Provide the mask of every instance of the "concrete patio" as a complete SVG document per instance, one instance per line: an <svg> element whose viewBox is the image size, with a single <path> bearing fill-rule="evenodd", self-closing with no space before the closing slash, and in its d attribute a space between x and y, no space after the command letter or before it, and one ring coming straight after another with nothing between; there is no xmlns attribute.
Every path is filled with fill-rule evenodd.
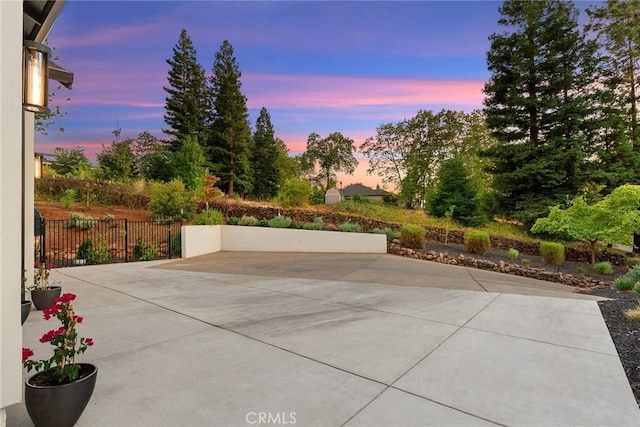
<svg viewBox="0 0 640 427"><path fill-rule="evenodd" d="M92 399L77 425L81 426L175 426L298 425L356 426L423 425L446 426L477 425L538 426L639 426L640 413L595 300L562 285L481 271L383 255L237 253L223 252L190 259L55 269L51 277L63 282L64 291L78 294L76 310L84 319L79 334L93 337L96 343L82 359L99 365L98 382ZM51 327L35 310L23 327L23 343L48 358L49 347L36 340ZM7 426L31 426L23 404L7 408Z"/></svg>

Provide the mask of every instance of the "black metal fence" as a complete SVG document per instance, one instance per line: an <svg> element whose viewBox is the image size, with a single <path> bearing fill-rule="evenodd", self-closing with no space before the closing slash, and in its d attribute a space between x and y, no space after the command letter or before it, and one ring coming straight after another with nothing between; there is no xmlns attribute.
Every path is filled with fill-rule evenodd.
<svg viewBox="0 0 640 427"><path fill-rule="evenodd" d="M179 257L181 253L180 229L182 222L165 223L144 221L130 221L126 219L89 219L79 216L63 220L37 219L34 227L36 231L35 242L35 258L41 262L52 263L60 267L65 266L139 261Z"/></svg>

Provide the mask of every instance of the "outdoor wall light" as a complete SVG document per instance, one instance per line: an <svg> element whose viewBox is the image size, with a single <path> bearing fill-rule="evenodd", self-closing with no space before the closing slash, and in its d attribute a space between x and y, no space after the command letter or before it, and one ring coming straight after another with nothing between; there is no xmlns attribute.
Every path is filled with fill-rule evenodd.
<svg viewBox="0 0 640 427"><path fill-rule="evenodd" d="M48 112L48 64L51 51L48 47L42 44L31 41L24 41L23 46L23 109L36 113Z"/></svg>

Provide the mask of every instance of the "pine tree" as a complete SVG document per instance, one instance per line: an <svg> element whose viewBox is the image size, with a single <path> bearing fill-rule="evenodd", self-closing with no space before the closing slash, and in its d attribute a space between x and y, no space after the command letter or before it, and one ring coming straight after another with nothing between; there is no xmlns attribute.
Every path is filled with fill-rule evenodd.
<svg viewBox="0 0 640 427"><path fill-rule="evenodd" d="M276 162L278 157L277 144L270 115L265 107L263 107L256 121L256 128L253 138L253 144L251 156L251 163L253 175L253 187L252 194L257 197L262 198L270 198L276 196L277 192L280 175Z"/></svg>
<svg viewBox="0 0 640 427"><path fill-rule="evenodd" d="M608 0L603 6L586 9L591 19L588 29L596 33L601 49L596 73L598 78L597 96L593 99L602 112L599 116L599 125L591 137L594 147L595 164L597 171L598 182L606 186L604 191L608 193L620 185L631 182L640 182L640 126L638 122L638 105L640 86L640 0L621 1L617 0Z"/></svg>
<svg viewBox="0 0 640 427"><path fill-rule="evenodd" d="M173 58L166 60L170 67L168 74L168 80L169 86L163 88L167 94L164 120L170 128L163 131L172 136L171 146L173 151L177 151L184 140L188 137L194 136L199 138L203 135L210 108L207 103L205 73L203 67L198 64L195 49L192 42L185 29L182 29L178 42L173 49Z"/></svg>
<svg viewBox="0 0 640 427"><path fill-rule="evenodd" d="M241 73L235 57L233 48L229 42L225 40L216 54L213 66L213 74L210 80L210 104L214 113L207 136L207 159L215 175L220 178L220 186L224 189L228 196L232 197L236 188L243 194L251 191L251 177L249 171L249 150L251 135L246 104L246 98L241 91Z"/></svg>
<svg viewBox="0 0 640 427"><path fill-rule="evenodd" d="M595 44L587 41L578 28L577 11L573 3L556 0L542 2L531 0L507 0L501 7L499 24L508 30L503 33L490 35L491 46L487 55L488 65L492 75L484 90L487 96L485 100L487 123L498 142L484 153L494 161L489 170L492 174L497 203L502 212L528 223L539 217L547 214L550 207L576 195L592 178L585 171L586 121L581 120L593 114L588 101L588 90L592 85Z"/></svg>
<svg viewBox="0 0 640 427"><path fill-rule="evenodd" d="M479 208L480 204L477 195L477 191L467 173L464 162L457 156L443 162L438 173L438 183L435 192L429 202L429 213L434 216L439 217L445 217L448 211L452 211L452 218L458 221L465 226L480 226L485 220Z"/></svg>

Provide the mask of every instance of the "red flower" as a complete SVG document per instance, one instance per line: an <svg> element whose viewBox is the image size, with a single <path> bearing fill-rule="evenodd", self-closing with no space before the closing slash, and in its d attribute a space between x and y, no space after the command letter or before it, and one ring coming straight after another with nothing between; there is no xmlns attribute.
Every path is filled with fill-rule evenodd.
<svg viewBox="0 0 640 427"><path fill-rule="evenodd" d="M70 293L66 293L60 296L55 299L55 303L67 303L72 301L75 300L76 296L75 294Z"/></svg>
<svg viewBox="0 0 640 427"><path fill-rule="evenodd" d="M58 266L56 264L50 263L48 264L48 268L58 268Z"/></svg>
<svg viewBox="0 0 640 427"><path fill-rule="evenodd" d="M28 348L22 348L22 361L24 362L30 358L34 354L32 350Z"/></svg>
<svg viewBox="0 0 640 427"><path fill-rule="evenodd" d="M58 312L59 314L59 310L58 305L54 304L51 306L43 310L43 315L44 319L49 320L51 316L55 316Z"/></svg>
<svg viewBox="0 0 640 427"><path fill-rule="evenodd" d="M64 327L61 327L56 330L51 330L43 335L40 339L40 342L43 343L49 342L54 338L60 335L65 331Z"/></svg>
<svg viewBox="0 0 640 427"><path fill-rule="evenodd" d="M78 324L81 324L83 320L84 319L80 316L74 315L73 318Z"/></svg>
<svg viewBox="0 0 640 427"><path fill-rule="evenodd" d="M85 344L88 346L92 346L94 343L92 339L93 338L85 338Z"/></svg>

